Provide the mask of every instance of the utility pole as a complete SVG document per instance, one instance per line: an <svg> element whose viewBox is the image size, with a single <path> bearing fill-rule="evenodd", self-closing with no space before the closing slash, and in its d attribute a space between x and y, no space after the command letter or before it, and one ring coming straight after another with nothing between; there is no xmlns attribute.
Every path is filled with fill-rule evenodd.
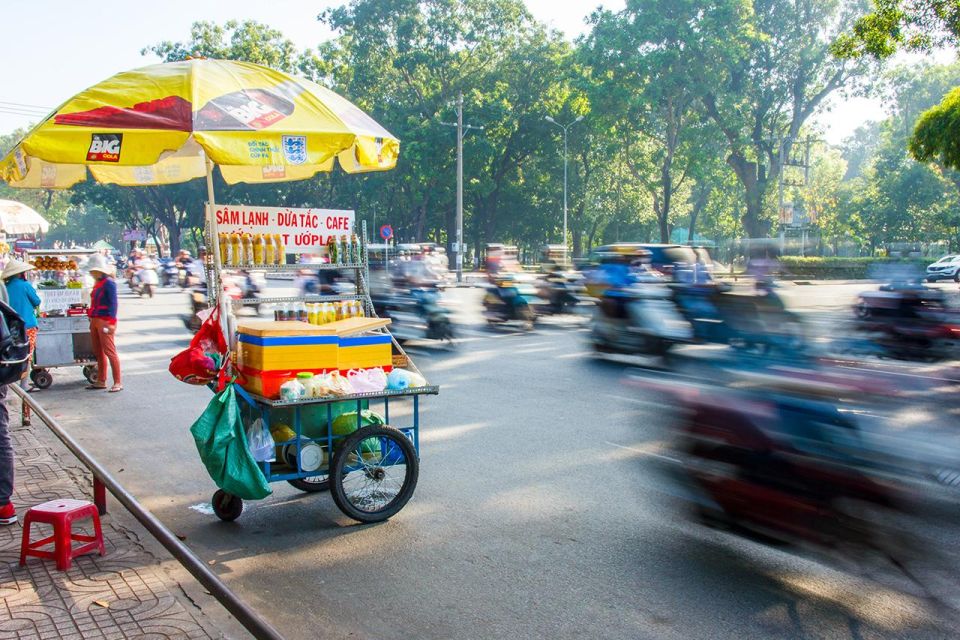
<svg viewBox="0 0 960 640"><path fill-rule="evenodd" d="M559 127L563 130L563 143L564 147L563 152L564 179L563 186L563 234L564 262L569 264L567 245L567 149L567 130L575 124L579 122L583 119L582 115L578 116L575 120L567 125L561 125L548 115L545 120Z"/></svg>
<svg viewBox="0 0 960 640"><path fill-rule="evenodd" d="M457 102L457 123L440 122L445 126L453 126L457 128L457 179L456 202L456 223L457 227L455 248L456 254L456 264L457 284L462 283L463 256L463 145L464 131L472 129L483 130L484 126L463 125L463 95L460 91Z"/></svg>

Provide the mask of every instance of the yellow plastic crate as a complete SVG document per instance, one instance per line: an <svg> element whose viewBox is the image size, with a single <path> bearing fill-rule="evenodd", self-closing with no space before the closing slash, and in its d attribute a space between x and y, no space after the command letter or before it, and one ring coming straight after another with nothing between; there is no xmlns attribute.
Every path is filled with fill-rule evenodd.
<svg viewBox="0 0 960 640"><path fill-rule="evenodd" d="M338 367L342 372L352 369L379 367L390 367L392 363L392 344L391 337L386 334L375 334L371 335L339 338Z"/></svg>
<svg viewBox="0 0 960 640"><path fill-rule="evenodd" d="M296 336L262 337L240 334L238 346L238 357L240 366L260 370L287 370L328 368L333 369L338 367L339 344L336 336Z"/></svg>

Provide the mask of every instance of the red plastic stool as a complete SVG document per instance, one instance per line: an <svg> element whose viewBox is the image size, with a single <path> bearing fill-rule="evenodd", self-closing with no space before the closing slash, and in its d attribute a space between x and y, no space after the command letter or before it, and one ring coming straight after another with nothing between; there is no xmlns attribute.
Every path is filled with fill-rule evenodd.
<svg viewBox="0 0 960 640"><path fill-rule="evenodd" d="M102 557L105 551L98 510L94 504L86 501L69 499L63 499L46 502L31 508L26 512L23 523L21 550L19 565L24 566L27 556L54 559L58 570L65 571L69 569L73 558L97 549ZM53 535L34 542L30 541L31 526L34 522L51 524L54 530ZM73 522L93 518L94 536L75 534L71 531ZM54 552L40 550L39 548L50 544L54 544ZM75 548L72 546L75 541L85 543Z"/></svg>

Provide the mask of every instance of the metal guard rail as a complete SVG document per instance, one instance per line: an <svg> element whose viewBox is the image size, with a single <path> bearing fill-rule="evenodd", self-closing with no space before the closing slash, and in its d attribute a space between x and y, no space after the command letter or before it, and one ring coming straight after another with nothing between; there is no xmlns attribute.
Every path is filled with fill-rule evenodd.
<svg viewBox="0 0 960 640"><path fill-rule="evenodd" d="M217 575L152 514L116 481L110 473L85 451L83 447L67 433L56 422L39 404L16 384L8 385L50 430L93 475L94 502L101 514L106 513L105 489L109 490L117 499L184 567L228 611L232 614L243 627L259 640L283 640L283 636L236 595Z"/></svg>

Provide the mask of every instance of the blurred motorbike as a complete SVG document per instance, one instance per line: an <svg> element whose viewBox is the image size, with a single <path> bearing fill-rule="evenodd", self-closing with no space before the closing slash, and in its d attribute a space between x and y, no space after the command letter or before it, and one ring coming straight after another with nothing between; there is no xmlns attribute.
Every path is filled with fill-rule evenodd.
<svg viewBox="0 0 960 640"><path fill-rule="evenodd" d="M587 296L583 277L579 272L555 270L548 273L536 282L537 296L544 302L537 305L535 310L538 315L561 315L585 313L593 306L591 298Z"/></svg>
<svg viewBox="0 0 960 640"><path fill-rule="evenodd" d="M857 330L865 335L880 356L913 361L935 362L954 356L960 343L960 317L957 312L947 308L942 290L927 287L918 282L892 282L881 286L875 291L861 292L854 309Z"/></svg>
<svg viewBox="0 0 960 640"><path fill-rule="evenodd" d="M536 308L543 305L544 301L540 298L531 278L523 274L506 274L495 279L493 284L487 287L486 293L483 299L483 313L489 325L512 323L518 323L527 329L532 329L537 319Z"/></svg>
<svg viewBox="0 0 960 640"><path fill-rule="evenodd" d="M691 341L693 336L690 325L677 311L668 288L658 283L642 283L623 289L606 289L598 303L592 324L591 341L597 352L612 352L628 354L663 355L675 344Z"/></svg>
<svg viewBox="0 0 960 640"><path fill-rule="evenodd" d="M194 333L199 329L201 322L196 314L208 308L208 291L207 284L198 280L188 288L188 305L189 313L181 317L186 328ZM250 275L242 273L236 276L229 276L224 279L223 283L226 294L231 300L254 299L259 295L261 288ZM259 316L260 310L260 303L255 301L244 303L243 308L253 308Z"/></svg>
<svg viewBox="0 0 960 640"><path fill-rule="evenodd" d="M297 272L296 285L299 296L336 295L350 295L355 293L357 287L351 282L341 277L339 271L334 269L315 269L305 268Z"/></svg>
<svg viewBox="0 0 960 640"><path fill-rule="evenodd" d="M727 344L735 348L767 353L773 351L785 353L795 353L802 350L805 342L802 324L797 316L787 309L772 283L758 281L752 294L734 292L728 284L715 282L692 284L674 283L670 285L673 292L672 297L679 311L692 327L694 338L699 342Z"/></svg>
<svg viewBox="0 0 960 640"><path fill-rule="evenodd" d="M176 286L180 284L179 274L180 269L176 262L170 258L161 258L159 262L160 276L161 286L165 287Z"/></svg>
<svg viewBox="0 0 960 640"><path fill-rule="evenodd" d="M695 517L704 524L784 544L806 544L832 549L851 544L880 551L892 558L901 551L903 531L896 526L899 516L908 512L912 494L906 485L893 481L897 476L865 439L851 413L841 411L831 394L855 391L847 375L824 376L808 373L780 372L759 372L739 378L746 388L710 387L662 381L639 383L648 389L654 388L671 398L672 405L683 409L674 431L670 473Z"/></svg>
<svg viewBox="0 0 960 640"><path fill-rule="evenodd" d="M455 344L456 333L450 310L440 304L440 294L436 288L423 287L406 290L399 290L375 296L373 300L375 310L380 317L387 317L391 319L390 331L399 342L414 339L422 339L442 341L451 346Z"/></svg>
<svg viewBox="0 0 960 640"><path fill-rule="evenodd" d="M145 295L152 298L156 289L159 284L159 277L156 269L151 262L145 262L135 268L129 280L128 284L133 292L142 297Z"/></svg>

